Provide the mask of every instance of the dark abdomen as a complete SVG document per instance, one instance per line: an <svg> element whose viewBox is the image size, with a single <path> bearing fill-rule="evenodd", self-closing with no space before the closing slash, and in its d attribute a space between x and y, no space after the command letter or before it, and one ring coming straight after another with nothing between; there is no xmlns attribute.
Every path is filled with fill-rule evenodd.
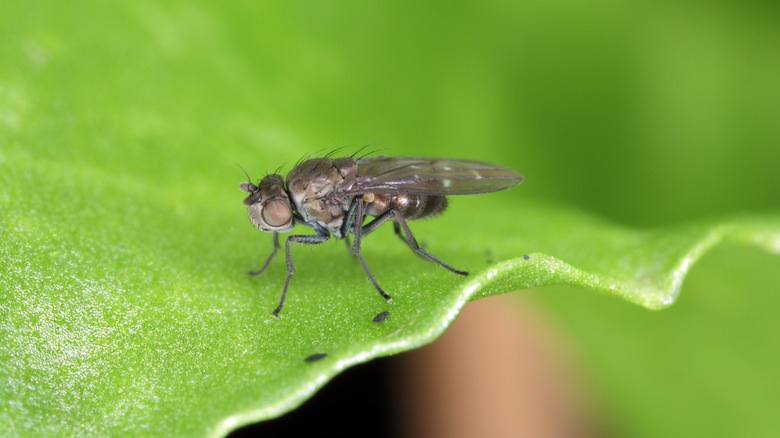
<svg viewBox="0 0 780 438"><path fill-rule="evenodd" d="M393 209L397 211L407 220L423 219L436 216L444 211L448 204L447 197L440 195L408 194L375 194L373 202L369 203L366 210L366 214L376 217L388 211Z"/></svg>

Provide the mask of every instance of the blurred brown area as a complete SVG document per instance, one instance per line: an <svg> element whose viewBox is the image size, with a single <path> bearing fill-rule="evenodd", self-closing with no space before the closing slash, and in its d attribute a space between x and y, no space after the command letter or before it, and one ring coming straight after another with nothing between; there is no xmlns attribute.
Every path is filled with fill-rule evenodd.
<svg viewBox="0 0 780 438"><path fill-rule="evenodd" d="M569 346L557 334L555 328L531 300L516 293L482 299L468 304L448 331L432 344L403 355L400 361L397 399L401 415L400 436L409 437L581 437L604 436L587 401L589 396L577 377L576 361Z"/></svg>

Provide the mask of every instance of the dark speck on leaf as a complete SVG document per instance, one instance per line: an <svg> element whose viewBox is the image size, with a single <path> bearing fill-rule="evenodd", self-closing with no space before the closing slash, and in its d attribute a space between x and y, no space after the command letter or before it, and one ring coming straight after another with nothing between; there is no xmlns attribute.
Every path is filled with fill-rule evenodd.
<svg viewBox="0 0 780 438"><path fill-rule="evenodd" d="M307 362L314 362L322 359L326 357L328 353L316 353L305 358L304 361Z"/></svg>
<svg viewBox="0 0 780 438"><path fill-rule="evenodd" d="M385 321L389 315L389 311L383 311L377 315L371 320L376 323L380 323Z"/></svg>
<svg viewBox="0 0 780 438"><path fill-rule="evenodd" d="M527 255L525 255L522 257L526 260L529 260L530 258L530 256L526 254Z"/></svg>

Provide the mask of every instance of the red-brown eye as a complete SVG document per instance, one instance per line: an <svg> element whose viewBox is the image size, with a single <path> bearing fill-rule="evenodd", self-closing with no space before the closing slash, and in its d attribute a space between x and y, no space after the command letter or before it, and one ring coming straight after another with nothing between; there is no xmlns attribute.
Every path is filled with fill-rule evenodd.
<svg viewBox="0 0 780 438"><path fill-rule="evenodd" d="M287 203L282 200L274 200L265 204L262 211L262 216L267 225L271 227L281 227L288 224L292 219L292 213Z"/></svg>

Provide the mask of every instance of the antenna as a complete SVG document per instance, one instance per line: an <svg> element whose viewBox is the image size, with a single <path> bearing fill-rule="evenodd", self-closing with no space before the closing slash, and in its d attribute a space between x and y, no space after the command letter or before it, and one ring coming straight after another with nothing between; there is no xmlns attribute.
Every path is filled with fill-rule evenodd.
<svg viewBox="0 0 780 438"><path fill-rule="evenodd" d="M240 165L237 163L235 163L245 174L247 176L248 182L251 186L251 179L248 174L246 170Z"/></svg>

